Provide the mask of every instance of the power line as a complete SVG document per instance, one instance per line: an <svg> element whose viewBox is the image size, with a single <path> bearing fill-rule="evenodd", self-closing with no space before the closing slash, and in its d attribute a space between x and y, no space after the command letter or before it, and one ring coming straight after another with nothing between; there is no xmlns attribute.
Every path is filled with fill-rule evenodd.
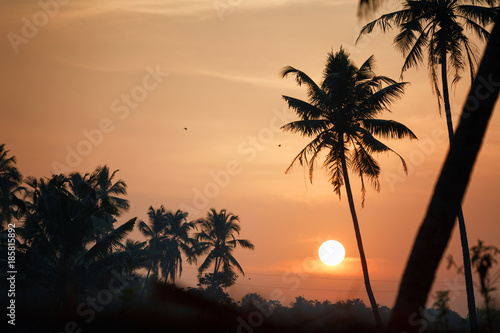
<svg viewBox="0 0 500 333"><path fill-rule="evenodd" d="M288 287L286 288L292 291L315 291L338 292L365 292L365 290L340 289L329 289L307 288L298 288ZM256 284L245 284L237 283L233 286L235 287L239 287L241 286L246 287L263 288L267 288L282 289L285 287L281 286L262 285ZM397 292L397 290L380 290L378 291L374 290L374 292ZM183 278L183 280L196 281L197 281L197 279L187 278Z"/></svg>
<svg viewBox="0 0 500 333"><path fill-rule="evenodd" d="M292 291L308 291L339 292L366 292L366 290L341 289L327 289L307 288L288 288ZM284 287L282 286L273 286L261 285L239 284L235 284L235 286L245 286L263 288L268 288L281 289ZM397 290L374 290L374 292L397 292Z"/></svg>
<svg viewBox="0 0 500 333"><path fill-rule="evenodd" d="M246 277L253 275L269 276L278 277L283 277L285 273L289 273L288 277L300 277L300 275L309 274L307 273L301 273L285 272L282 274L259 273L255 272L246 272L245 278ZM337 280L348 281L364 281L363 278L354 278L332 277L308 276L305 279ZM451 284L455 285L457 284L461 284L465 285L465 281L449 281L443 280L445 281L436 281L433 283L447 284ZM370 281L375 282L400 283L402 280L384 280L370 279ZM193 269L197 270L197 268L188 266L187 268ZM493 283L494 284L500 284L500 281Z"/></svg>

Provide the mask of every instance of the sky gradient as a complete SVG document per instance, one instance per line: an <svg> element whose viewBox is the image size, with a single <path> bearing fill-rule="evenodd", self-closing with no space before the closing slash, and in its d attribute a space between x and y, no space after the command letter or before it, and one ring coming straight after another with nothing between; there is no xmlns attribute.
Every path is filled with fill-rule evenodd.
<svg viewBox="0 0 500 333"><path fill-rule="evenodd" d="M305 89L297 86L292 78L280 79L279 70L288 65L299 68L319 83L327 53L344 47L359 66L372 54L377 62L375 73L399 79L403 58L392 46L393 32L372 34L355 46L356 37L364 21L356 18L356 1L264 1L226 0L156 1L108 0L99 2L43 0L39 3L25 0L0 4L2 12L0 50L2 76L0 94L2 100L0 141L16 157L23 176L48 176L53 172L90 172L105 163L126 182L131 208L121 222L132 216L145 219L148 206L187 210L190 220L205 216L209 208L226 209L241 218L242 236L255 243L255 251L237 250L236 256L246 272L230 290L235 299L254 291L267 298L279 298L288 304L296 295L333 301L358 297L367 301L348 204L342 188L342 201L334 194L323 169L316 169L313 185L299 165L286 175L285 170L307 141L278 128L295 118L280 95L306 98ZM384 141L406 159L410 171L405 176L396 156L378 155L382 169L380 194L368 188L365 207L361 208L360 182L351 177L374 293L378 303L392 307L406 260L425 211L448 147L444 115L440 116L425 66L405 72L404 80L410 82L405 94L383 118L396 120L408 126L420 140ZM471 247L478 239L497 247L500 224L494 210L499 203L500 123L497 104L463 204ZM433 290L452 289L451 308L465 315L465 286L462 279L442 264ZM317 251L322 242L332 238L341 242L346 250L346 261L330 268L319 262ZM463 80L450 92L455 125L471 83L465 71ZM462 258L457 227L446 253ZM180 284L194 285L196 276L195 267L186 265ZM389 2L381 11L398 9ZM131 237L140 239L136 231Z"/></svg>

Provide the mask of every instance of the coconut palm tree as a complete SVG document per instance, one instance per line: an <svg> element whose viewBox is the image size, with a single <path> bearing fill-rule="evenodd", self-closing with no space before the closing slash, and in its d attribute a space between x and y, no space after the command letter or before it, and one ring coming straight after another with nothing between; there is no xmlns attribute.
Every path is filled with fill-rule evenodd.
<svg viewBox="0 0 500 333"><path fill-rule="evenodd" d="M89 174L84 176L75 173L67 177L63 175L54 175L48 179L28 177L26 181L28 187L26 201L26 216L23 227L17 231L24 242L23 270L30 285L37 285L44 290L56 306L65 307L75 304L82 295L105 286L112 277L112 271L120 273L130 271L128 254L118 250L124 237L132 230L136 220L134 217L115 229L116 215L111 215L110 226L106 232L97 237L94 228L94 221L108 209L97 199L97 189L89 180Z"/></svg>
<svg viewBox="0 0 500 333"><path fill-rule="evenodd" d="M189 233L196 228L195 222L187 222L188 213L178 210L174 213L169 211L166 215L167 223L165 230L166 241L168 242L170 251L168 253L170 261L169 267L167 271L166 279L170 278L174 282L177 275L180 276L182 273L182 254L183 252L189 264L197 261L192 248L195 243L195 239L191 237Z"/></svg>
<svg viewBox="0 0 500 333"><path fill-rule="evenodd" d="M462 73L468 65L472 82L477 62L477 48L465 34L465 30L471 30L481 41L487 41L491 35L484 27L493 21L496 15L496 8L491 7L497 0L471 0L467 1L453 0L449 1L441 0L422 0L414 1L404 0L403 9L395 12L383 15L379 18L365 25L360 32L360 37L369 33L377 26L386 31L394 27L399 29L399 33L394 40L395 46L405 57L401 75L408 69L423 63L426 54L432 87L437 96L439 108L443 99L450 143L453 136L453 127L448 85L448 75L452 73L452 85L459 81ZM466 228L462 208L459 208L458 215L468 299L468 304L471 328L477 325L470 259ZM439 86L439 68L441 77L442 95ZM485 3L489 6L478 6Z"/></svg>
<svg viewBox="0 0 500 333"><path fill-rule="evenodd" d="M4 230L4 224L7 224L11 222L12 218L19 219L23 206L23 201L17 197L23 191L23 187L20 186L22 181L22 176L15 165L16 164L16 160L14 156L8 157L9 151L5 150L5 145L0 143L0 231Z"/></svg>
<svg viewBox="0 0 500 333"><path fill-rule="evenodd" d="M243 239L236 239L236 235L239 235L241 228L238 216L232 214L223 209L218 212L212 208L208 213L206 218L196 221L201 230L195 234L196 242L196 250L198 254L207 253L207 256L199 268L200 275L213 264L213 274L214 278L220 272L234 272L234 267L244 275L244 270L234 257L232 253L237 246L253 250L254 246L249 240Z"/></svg>
<svg viewBox="0 0 500 333"><path fill-rule="evenodd" d="M491 328L493 319L491 304L493 300L491 294L491 292L497 289L492 287L492 282L489 276L489 272L494 263L498 263L494 256L500 254L500 249L494 246L485 246L481 240L478 240L478 244L471 248L472 255L471 262L479 276L480 280L480 291L485 301L486 319L487 324L486 331L489 332L493 329Z"/></svg>
<svg viewBox="0 0 500 333"><path fill-rule="evenodd" d="M490 119L500 91L500 64L498 60L500 56L500 27L496 23L493 29L476 76L469 91L466 101L474 101L464 105L460 121L452 140L449 151L436 184L425 216L416 237L405 269L389 324L390 331L398 332L404 330L410 332L418 332L422 327L413 324L420 322L418 317L420 309L425 307L428 295L435 277L435 273L450 239L460 205L463 198ZM496 20L500 19L500 12L498 12ZM484 94L485 89L489 93Z"/></svg>
<svg viewBox="0 0 500 333"><path fill-rule="evenodd" d="M113 183L116 173L120 170L116 170L110 174L110 169L106 166L100 166L91 174L89 176L89 181L95 189L96 193L96 197L101 207L106 208L109 214L117 216L121 216L122 213L128 211L129 207L128 199L127 200L118 196L121 195L125 195L127 186L123 180L118 180Z"/></svg>
<svg viewBox="0 0 500 333"><path fill-rule="evenodd" d="M97 240L111 230L112 230L113 220L120 216L129 209L129 201L119 196L126 195L126 184L121 180L114 180L116 174L119 170L110 173L108 166L99 166L93 173L87 174L79 180L80 174L74 174L70 176L73 177L71 184L74 184L73 192L77 194L81 191L83 196L87 194L85 186L81 187L79 185L88 183L94 190L94 195L92 200L96 201L99 210L94 213L93 222L93 228Z"/></svg>
<svg viewBox="0 0 500 333"><path fill-rule="evenodd" d="M149 220L149 225L143 221L139 221L139 230L148 240L148 244L147 248L150 253L150 260L151 260L145 282L145 287L152 271L154 278L157 279L162 265L162 260L164 260L162 245L163 233L166 226L166 212L163 204L160 208L156 209L150 206L147 213Z"/></svg>
<svg viewBox="0 0 500 333"><path fill-rule="evenodd" d="M147 241L134 241L130 239L126 239L124 243L119 244L118 251L126 253L129 257L129 263L128 270L126 274L136 275L135 270L142 268L148 268L149 257L149 253L146 248L147 246Z"/></svg>
<svg viewBox="0 0 500 333"><path fill-rule="evenodd" d="M181 275L182 271L182 254L183 252L190 263L194 260L191 249L194 241L189 235L190 230L196 226L193 222L187 222L188 213L178 210L174 213L165 210L163 205L156 209L150 206L147 213L149 218L149 225L142 221L139 222L139 229L144 236L148 239L148 248L151 260L146 278L146 284L152 272L155 279L162 278L166 281L170 279L174 283L176 277Z"/></svg>
<svg viewBox="0 0 500 333"><path fill-rule="evenodd" d="M329 52L322 81L319 86L303 72L291 67L285 67L281 73L282 77L294 74L298 85L306 85L309 102L304 101L287 96L283 96L289 107L295 111L300 119L285 125L281 129L313 138L293 160L286 172L290 171L295 162L308 167L310 179L312 181L314 167L323 150L327 153L323 164L327 169L335 192L340 198L341 188L345 183L346 191L360 256L366 290L371 304L377 325L382 326L377 304L371 288L367 264L353 198L348 172L349 168L361 178L363 203L365 194L365 178L369 180L372 186L379 191L379 182L380 166L372 156L373 153L392 152L399 157L406 172L406 163L402 157L375 137L400 139L405 137L416 139L412 131L402 124L392 120L379 119L376 117L384 111L388 111L392 102L403 95L406 82L398 83L388 77L375 75L373 71L374 57L370 57L358 69L345 50L341 48L338 53Z"/></svg>

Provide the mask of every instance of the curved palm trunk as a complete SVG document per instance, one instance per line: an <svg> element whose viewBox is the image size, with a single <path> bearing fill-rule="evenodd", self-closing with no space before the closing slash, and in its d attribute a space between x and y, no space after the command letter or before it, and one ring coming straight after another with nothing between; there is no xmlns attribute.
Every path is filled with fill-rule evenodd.
<svg viewBox="0 0 500 333"><path fill-rule="evenodd" d="M216 258L214 268L214 273L213 271L214 276L218 271L219 261L218 259L220 258Z"/></svg>
<svg viewBox="0 0 500 333"><path fill-rule="evenodd" d="M215 260L214 267L214 269L212 277L212 285L215 285L216 278L216 274L219 270L220 263L220 259L218 256Z"/></svg>
<svg viewBox="0 0 500 333"><path fill-rule="evenodd" d="M467 300L469 317L470 333L477 333L477 321L475 301L470 257L468 241L464 217L461 205L458 212L458 220L460 235L463 258L465 279L466 284ZM442 46L441 53L441 70L443 90L443 95L449 140L450 145L454 134L453 131L453 127L449 97L447 78L447 64L446 49Z"/></svg>
<svg viewBox="0 0 500 333"><path fill-rule="evenodd" d="M343 147L341 149L341 161L343 173L347 195L355 232L355 234L359 251L363 274L365 287L367 292L378 329L382 331L383 326L378 307L371 287L366 259L363 247L361 235L358 221L355 209L348 173L344 152Z"/></svg>
<svg viewBox="0 0 500 333"><path fill-rule="evenodd" d="M424 307L435 276L435 273L450 238L461 202L467 187L471 173L496 102L500 89L500 38L500 27L497 22L494 27L476 76L469 92L467 102L464 107L460 122L454 136L425 217L415 239L412 251L409 257L389 324L389 329L393 332L399 332L403 330L410 332L421 331L423 322L418 320L420 309ZM500 12L498 13L496 22L500 21Z"/></svg>
<svg viewBox="0 0 500 333"><path fill-rule="evenodd" d="M148 270L148 271L144 284L141 294L139 299L143 299L145 292L145 291L149 277L151 270L151 265Z"/></svg>

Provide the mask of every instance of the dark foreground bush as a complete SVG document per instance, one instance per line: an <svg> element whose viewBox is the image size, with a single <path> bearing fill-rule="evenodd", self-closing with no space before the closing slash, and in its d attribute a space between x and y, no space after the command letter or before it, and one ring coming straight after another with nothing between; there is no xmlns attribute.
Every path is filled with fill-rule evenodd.
<svg viewBox="0 0 500 333"><path fill-rule="evenodd" d="M261 311L257 308L246 309L232 305L222 305L198 295L181 290L172 286L156 285L151 292L152 296L143 301L131 300L123 301L123 298L105 305L88 301L78 304L72 309L53 310L40 295L20 296L16 305L16 326L9 325L3 320L2 326L7 327L7 331L24 332L80 333L85 332L137 332L141 333L158 332L186 333L195 332L219 333L288 332L375 332L366 320L350 315L341 317L324 313L317 315L293 313L284 315L284 311L269 312Z"/></svg>

